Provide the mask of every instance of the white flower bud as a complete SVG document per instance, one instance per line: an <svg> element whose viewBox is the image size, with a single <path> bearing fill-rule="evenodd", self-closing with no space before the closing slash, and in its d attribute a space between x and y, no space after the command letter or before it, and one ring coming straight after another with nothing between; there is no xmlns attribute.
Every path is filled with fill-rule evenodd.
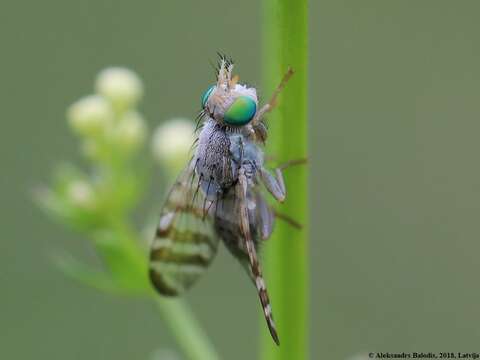
<svg viewBox="0 0 480 360"><path fill-rule="evenodd" d="M161 163L165 165L175 172L185 166L190 154L189 151L195 139L194 132L194 124L189 120L181 118L177 118L168 121L158 126L154 133L152 140L152 148L153 156Z"/></svg>
<svg viewBox="0 0 480 360"><path fill-rule="evenodd" d="M81 180L76 180L71 182L68 186L67 191L67 195L73 205L77 206L84 209L93 209L95 206L95 196L94 191L92 187L88 182Z"/></svg>
<svg viewBox="0 0 480 360"><path fill-rule="evenodd" d="M120 146L124 150L131 150L137 147L142 144L145 138L146 134L146 126L145 121L139 113L131 111L125 114L119 121L114 130L113 134L116 144Z"/></svg>
<svg viewBox="0 0 480 360"><path fill-rule="evenodd" d="M108 99L112 104L116 111L121 112L136 105L143 93L143 84L139 77L132 71L126 68L118 67L111 67L103 70L97 75L95 87L97 93Z"/></svg>
<svg viewBox="0 0 480 360"><path fill-rule="evenodd" d="M105 99L100 96L94 95L93 95L82 98L70 106L67 112L68 120L73 130L78 133L85 136L95 136L102 133L111 125L113 117L113 111L109 103Z"/></svg>

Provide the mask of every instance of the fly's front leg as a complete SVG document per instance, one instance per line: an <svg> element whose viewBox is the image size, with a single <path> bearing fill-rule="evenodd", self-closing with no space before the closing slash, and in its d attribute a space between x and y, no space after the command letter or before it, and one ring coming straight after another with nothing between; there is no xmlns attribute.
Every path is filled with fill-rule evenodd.
<svg viewBox="0 0 480 360"><path fill-rule="evenodd" d="M261 179L263 183L267 189L273 196L277 201L282 202L285 200L286 194L286 189L284 181L283 173L281 168L275 168L275 176L271 174L264 167L260 168L260 173Z"/></svg>
<svg viewBox="0 0 480 360"><path fill-rule="evenodd" d="M290 79L294 72L292 68L288 68L287 72L282 79L280 83L274 91L269 101L263 107L259 109L255 115L254 119L252 121L252 125L255 127L257 124L265 114L273 109L276 105L278 96L285 86L289 79Z"/></svg>

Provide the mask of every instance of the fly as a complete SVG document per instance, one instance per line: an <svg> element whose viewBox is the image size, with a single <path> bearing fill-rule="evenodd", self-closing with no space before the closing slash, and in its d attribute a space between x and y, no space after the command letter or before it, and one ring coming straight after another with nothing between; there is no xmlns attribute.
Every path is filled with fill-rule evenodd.
<svg viewBox="0 0 480 360"><path fill-rule="evenodd" d="M279 342L266 285L257 255L260 244L272 235L275 217L286 219L279 215L268 205L262 192L262 186L279 202L283 202L287 194L282 171L286 166L277 168L272 173L264 166L264 155L261 147L267 139L267 129L263 121L263 116L275 106L277 97L294 72L289 68L268 103L259 108L256 89L239 83L239 76L232 76L233 61L220 55L216 82L206 90L202 97L202 109L199 119L201 123L194 155L170 190L163 208L150 252L149 272L151 281L160 294L171 296L179 295L195 283L211 263L221 240L230 252L243 266L256 287L266 321L271 335L277 345ZM291 220L286 218L293 225L297 225Z"/></svg>

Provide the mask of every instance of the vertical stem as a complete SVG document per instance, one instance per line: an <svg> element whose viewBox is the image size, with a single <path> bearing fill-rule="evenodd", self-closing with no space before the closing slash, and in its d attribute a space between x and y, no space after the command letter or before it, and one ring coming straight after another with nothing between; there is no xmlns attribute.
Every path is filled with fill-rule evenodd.
<svg viewBox="0 0 480 360"><path fill-rule="evenodd" d="M154 294L155 301L164 321L165 321L176 340L179 346L182 350L187 358L191 360L216 360L220 359L214 348L211 344L207 336L201 327L187 303L182 299L167 299Z"/></svg>
<svg viewBox="0 0 480 360"><path fill-rule="evenodd" d="M267 331L262 330L261 359L269 360L308 359L309 351L308 315L309 311L308 274L308 239L307 166L300 166L285 170L285 178L288 191L287 201L278 208L305 226L299 231L278 219L274 234L266 247L265 263L268 287L271 294L273 310L281 342L280 348L274 344ZM308 45L307 0L263 0L263 57L264 91L271 93L279 82L283 73L291 66L295 73L282 94L277 108L269 118L270 134L268 151L281 161L286 161L306 157L307 151L307 70ZM260 326L265 329L263 318Z"/></svg>
<svg viewBox="0 0 480 360"><path fill-rule="evenodd" d="M126 266L131 277L131 284L137 286L138 290L142 290L151 295L164 322L172 334L182 352L184 353L186 359L193 360L219 360L220 358L210 340L186 300L179 298L170 298L164 297L153 290L149 281L146 275L148 266L145 262L146 258L139 244L141 244L141 238L130 225L126 219L116 223L112 223L111 227L117 229L118 241L122 241L121 249L125 258L130 259L131 263L130 266Z"/></svg>

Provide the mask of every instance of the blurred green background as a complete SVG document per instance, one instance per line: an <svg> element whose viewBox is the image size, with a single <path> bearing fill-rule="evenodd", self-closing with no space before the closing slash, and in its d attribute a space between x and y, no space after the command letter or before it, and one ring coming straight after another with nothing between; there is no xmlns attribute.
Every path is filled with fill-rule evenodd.
<svg viewBox="0 0 480 360"><path fill-rule="evenodd" d="M310 126L312 235L311 244L311 325L312 359L345 359L355 354L373 351L478 351L480 312L479 258L480 170L478 165L480 122L480 43L479 2L474 0L374 1L310 1ZM108 65L125 65L135 70L145 81L146 95L141 107L152 128L170 116L194 117L199 107L199 97L214 79L210 61L215 61L217 49L234 57L241 79L260 86L260 7L258 1L162 2L90 1L57 1L29 2L5 0L0 4L1 76L1 122L0 353L1 359L148 359L155 349L175 349L175 345L150 303L105 295L66 280L50 263L48 254L63 249L96 262L87 241L49 221L31 202L31 189L49 180L52 168L59 161L77 157L76 141L65 124L65 108L77 98L92 91L94 75ZM208 275L187 296L224 359L254 359L257 352L257 334L260 311L254 292L240 267L223 250ZM149 202L158 201L165 188L161 182Z"/></svg>

